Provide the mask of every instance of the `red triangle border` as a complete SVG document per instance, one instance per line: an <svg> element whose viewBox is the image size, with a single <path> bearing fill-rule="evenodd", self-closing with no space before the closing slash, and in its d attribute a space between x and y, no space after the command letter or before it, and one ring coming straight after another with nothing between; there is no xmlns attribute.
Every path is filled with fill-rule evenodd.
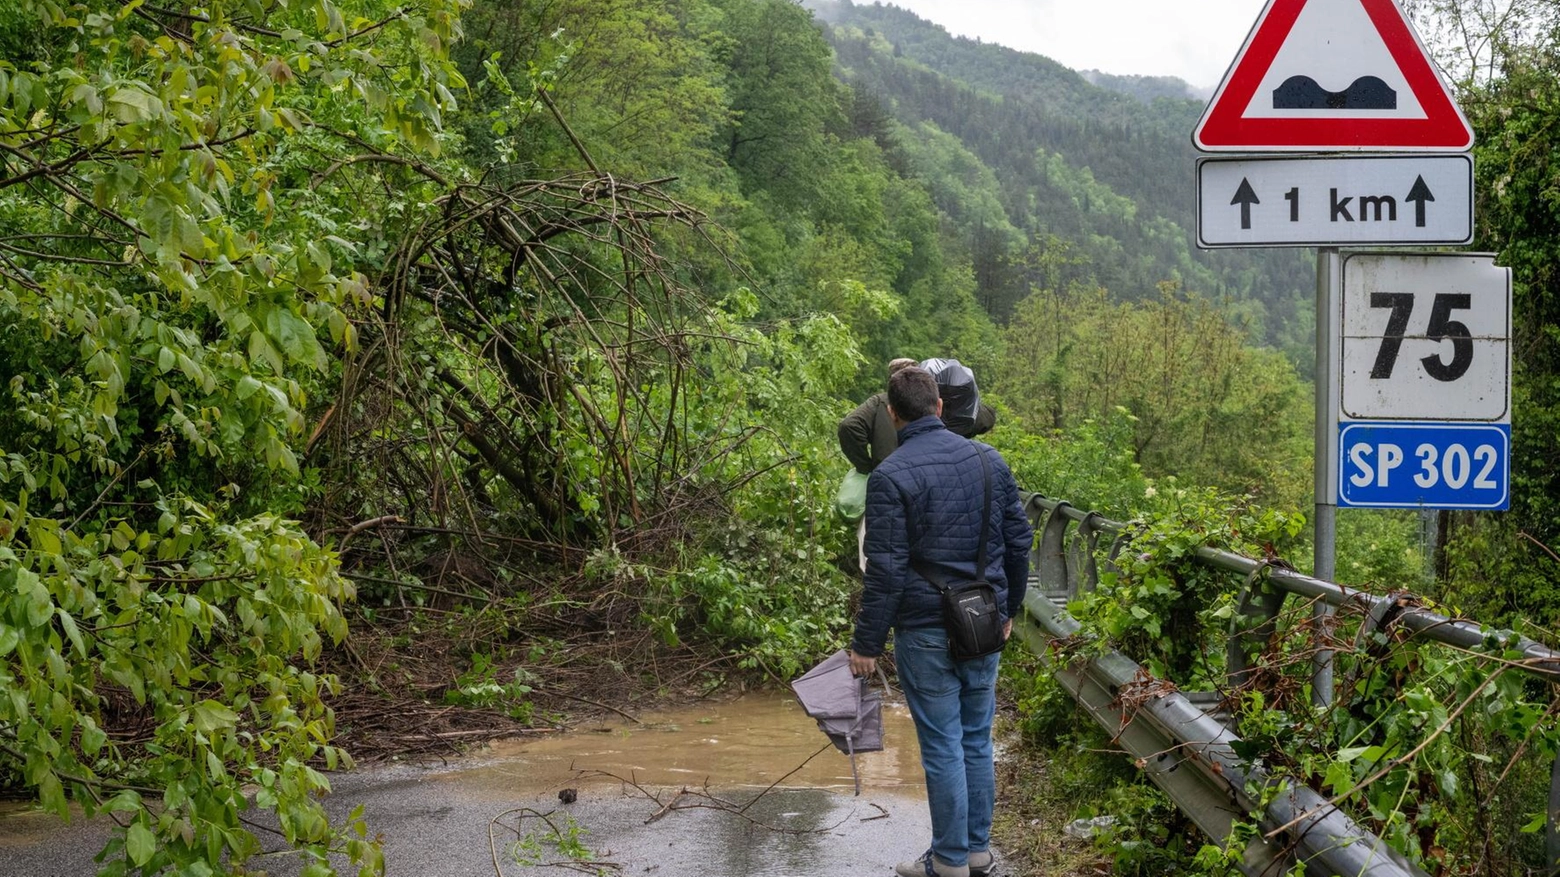
<svg viewBox="0 0 1560 877"><path fill-rule="evenodd" d="M1242 117L1309 0L1271 0L1194 131L1194 143L1202 151L1300 150L1311 151L1465 151L1473 145L1472 131L1394 0L1360 0L1426 115L1425 119L1246 118Z"/></svg>

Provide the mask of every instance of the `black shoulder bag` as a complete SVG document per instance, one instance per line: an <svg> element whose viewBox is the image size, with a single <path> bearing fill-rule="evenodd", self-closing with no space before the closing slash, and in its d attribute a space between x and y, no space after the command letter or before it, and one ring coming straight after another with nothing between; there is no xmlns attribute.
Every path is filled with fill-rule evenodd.
<svg viewBox="0 0 1560 877"><path fill-rule="evenodd" d="M982 524L976 566L976 578L972 581L952 579L922 559L911 561L912 568L941 592L944 625L948 633L951 657L956 661L964 661L1001 651L1004 645L1001 617L995 589L986 579L987 555L992 487L989 464L983 450L977 448L983 472L983 493Z"/></svg>

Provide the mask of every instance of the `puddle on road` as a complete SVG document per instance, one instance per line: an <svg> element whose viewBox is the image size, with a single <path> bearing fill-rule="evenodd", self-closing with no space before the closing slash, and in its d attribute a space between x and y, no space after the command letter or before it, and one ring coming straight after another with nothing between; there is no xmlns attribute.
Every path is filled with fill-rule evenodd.
<svg viewBox="0 0 1560 877"><path fill-rule="evenodd" d="M885 706L885 751L858 755L863 797L853 797L849 761L831 746L787 778L827 741L788 693L772 692L641 716L643 725L620 720L542 738L507 741L443 766L379 765L330 777L335 791L324 802L336 821L361 804L372 830L384 838L388 877L495 877L559 874L558 866L524 866L513 847L523 836L539 832L539 818L522 823L523 814L548 814L578 828L586 844L602 861L619 863L621 873L665 877L695 873L712 877L827 877L831 875L890 873L894 862L922 850L930 828L913 725L903 704ZM67 825L39 813L0 808L0 877L88 877L98 869L90 858L108 840L106 820L74 820ZM782 776L786 780L742 814L697 806L673 810L654 820L658 803L673 802L682 787L745 803ZM302 860L284 852L255 863L276 877L297 877ZM578 801L561 805L556 793L563 788L578 788ZM603 774L632 778L646 790L643 794ZM558 852L545 844L540 848L552 861Z"/></svg>
<svg viewBox="0 0 1560 877"><path fill-rule="evenodd" d="M0 801L0 849L25 846L46 842L58 832L61 822L55 815L41 811L30 802L20 801ZM73 820L81 818L79 808L72 807Z"/></svg>
<svg viewBox="0 0 1560 877"><path fill-rule="evenodd" d="M831 746L787 778L828 740L789 693L751 693L735 701L703 704L666 713L640 715L642 725L620 720L579 729L555 737L501 741L478 755L475 765L459 766L441 777L469 789L487 789L507 797L519 794L555 792L566 787L617 784L619 780L599 775L580 777L581 771L609 774L645 785L760 789L786 776L782 787L853 791L849 759ZM870 789L918 795L924 786L912 720L903 702L885 704L885 751L856 755L863 793Z"/></svg>

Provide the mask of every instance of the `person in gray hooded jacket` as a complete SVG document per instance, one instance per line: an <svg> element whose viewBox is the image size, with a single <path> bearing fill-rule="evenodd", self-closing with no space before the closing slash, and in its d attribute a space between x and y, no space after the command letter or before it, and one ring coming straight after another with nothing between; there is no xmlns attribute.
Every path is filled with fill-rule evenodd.
<svg viewBox="0 0 1560 877"><path fill-rule="evenodd" d="M923 361L919 366L935 378L944 408L941 418L950 432L969 439L986 433L995 427L997 417L994 409L982 402L973 371L958 360L934 358Z"/></svg>

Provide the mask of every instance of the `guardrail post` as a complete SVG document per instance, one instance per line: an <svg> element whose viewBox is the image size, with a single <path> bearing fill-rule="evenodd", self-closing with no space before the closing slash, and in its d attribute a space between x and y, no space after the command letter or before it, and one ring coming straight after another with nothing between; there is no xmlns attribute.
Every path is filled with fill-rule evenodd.
<svg viewBox="0 0 1560 877"><path fill-rule="evenodd" d="M1030 494L1024 505L1024 509L1033 530L1037 537L1042 533L1047 513L1046 500L1042 494ZM1031 545L1030 554L1030 573L1032 581L1041 581L1041 557L1040 538L1035 538Z"/></svg>
<svg viewBox="0 0 1560 877"><path fill-rule="evenodd" d="M1248 574L1237 612L1230 621L1226 661L1227 684L1232 692L1248 681L1253 673L1248 656L1253 651L1259 651L1269 641L1276 629L1276 621L1287 596L1284 592L1269 585L1265 574L1271 567L1265 563Z"/></svg>
<svg viewBox="0 0 1560 877"><path fill-rule="evenodd" d="M1037 564L1042 589L1051 595L1061 589L1069 599L1078 596L1068 573L1065 539L1068 522L1065 510L1072 507L1068 502L1058 501L1047 518L1037 548L1038 553Z"/></svg>
<svg viewBox="0 0 1560 877"><path fill-rule="evenodd" d="M1098 573L1095 553L1101 515L1096 512L1090 512L1079 522L1077 530L1070 542L1067 560L1069 593L1073 595L1096 589L1098 581Z"/></svg>
<svg viewBox="0 0 1560 877"><path fill-rule="evenodd" d="M1116 562L1121 553L1132 540L1136 534L1132 529L1124 528L1117 535L1112 544L1105 561L1105 568L1112 573L1119 573L1119 568Z"/></svg>

